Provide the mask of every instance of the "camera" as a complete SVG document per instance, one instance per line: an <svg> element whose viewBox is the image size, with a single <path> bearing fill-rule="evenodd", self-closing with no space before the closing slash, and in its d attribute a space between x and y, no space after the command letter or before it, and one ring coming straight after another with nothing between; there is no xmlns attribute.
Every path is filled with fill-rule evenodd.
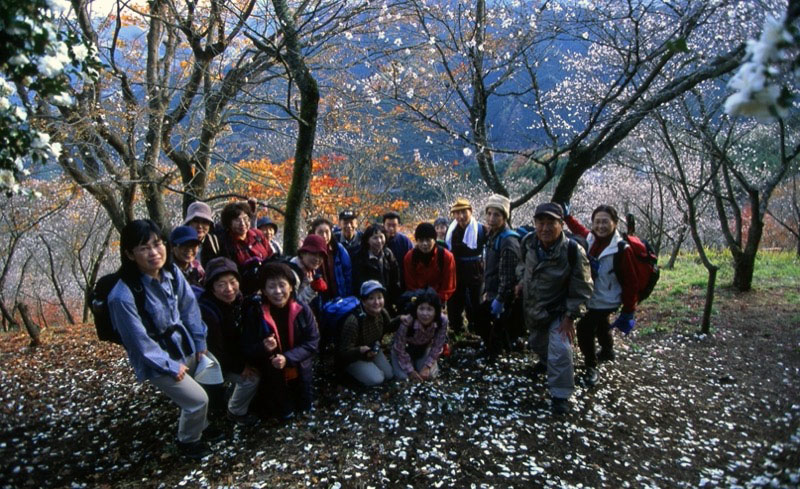
<svg viewBox="0 0 800 489"><path fill-rule="evenodd" d="M372 353L377 354L380 350L380 342L376 341L373 345L371 349Z"/></svg>

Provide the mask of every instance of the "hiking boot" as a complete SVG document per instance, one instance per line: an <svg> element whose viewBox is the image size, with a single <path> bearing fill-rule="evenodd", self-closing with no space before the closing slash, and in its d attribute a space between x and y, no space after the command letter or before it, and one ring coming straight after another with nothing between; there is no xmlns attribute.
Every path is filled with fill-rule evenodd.
<svg viewBox="0 0 800 489"><path fill-rule="evenodd" d="M547 370L547 364L539 360L536 364L529 368L529 377L535 378L540 376L546 374Z"/></svg>
<svg viewBox="0 0 800 489"><path fill-rule="evenodd" d="M585 384L589 387L593 387L597 384L598 380L598 372L596 368L588 367L585 372L584 377Z"/></svg>
<svg viewBox="0 0 800 489"><path fill-rule="evenodd" d="M208 425L210 426L206 427L202 434L202 440L203 440L209 443L215 443L225 438L225 433L217 427L213 425Z"/></svg>
<svg viewBox="0 0 800 489"><path fill-rule="evenodd" d="M564 398L552 397L552 414L555 416L559 416L568 414L570 410L570 405L568 399Z"/></svg>
<svg viewBox="0 0 800 489"><path fill-rule="evenodd" d="M194 460L200 460L212 454L206 442L202 440L191 442L182 442L178 441L176 444L179 452L181 456Z"/></svg>
<svg viewBox="0 0 800 489"><path fill-rule="evenodd" d="M248 427L253 426L259 423L259 419L257 416L247 413L243 415L236 415L228 411L227 414L227 418L234 423L239 426Z"/></svg>
<svg viewBox="0 0 800 489"><path fill-rule="evenodd" d="M603 348L598 352L597 359L598 363L611 362L615 360L615 354L612 348L607 349Z"/></svg>

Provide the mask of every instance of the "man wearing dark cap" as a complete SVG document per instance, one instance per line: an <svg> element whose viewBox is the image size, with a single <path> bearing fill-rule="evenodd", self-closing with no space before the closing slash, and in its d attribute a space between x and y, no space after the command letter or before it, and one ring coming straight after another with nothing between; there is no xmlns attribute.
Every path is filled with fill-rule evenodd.
<svg viewBox="0 0 800 489"><path fill-rule="evenodd" d="M338 216L338 220L339 230L334 232L334 237L336 241L343 245L352 259L359 252L362 236L362 232L358 230L357 214L352 210L342 210Z"/></svg>
<svg viewBox="0 0 800 489"><path fill-rule="evenodd" d="M537 206L534 217L535 231L526 236L521 245L522 259L517 271L522 280L518 287L523 293L525 322L530 331L531 347L540 359L534 368L535 373L546 373L552 401L553 415L563 415L570 411L569 399L574 390L574 376L572 342L575 336L574 322L586 312L586 303L593 293L593 286L589 261L582 247L563 233L563 211L561 205L554 203L545 203Z"/></svg>

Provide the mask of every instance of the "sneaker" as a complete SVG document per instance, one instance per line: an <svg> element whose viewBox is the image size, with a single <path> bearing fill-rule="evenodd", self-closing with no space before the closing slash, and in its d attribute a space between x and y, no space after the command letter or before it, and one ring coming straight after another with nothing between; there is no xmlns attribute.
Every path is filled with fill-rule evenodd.
<svg viewBox="0 0 800 489"><path fill-rule="evenodd" d="M193 442L177 442L177 447L180 454L185 457L194 460L200 460L212 453L205 441L201 439Z"/></svg>
<svg viewBox="0 0 800 489"><path fill-rule="evenodd" d="M596 368L590 367L586 369L584 376L584 380L587 386L593 387L597 384L598 380L598 372Z"/></svg>
<svg viewBox="0 0 800 489"><path fill-rule="evenodd" d="M203 440L209 443L215 443L225 438L225 433L217 427L213 425L208 425L210 426L206 427L202 434L202 440Z"/></svg>
<svg viewBox="0 0 800 489"><path fill-rule="evenodd" d="M552 414L556 416L565 415L570 412L570 405L568 399L564 398L552 397Z"/></svg>
<svg viewBox="0 0 800 489"><path fill-rule="evenodd" d="M606 349L604 348L599 351L597 358L598 363L611 362L615 360L615 354L613 349Z"/></svg>
<svg viewBox="0 0 800 489"><path fill-rule="evenodd" d="M243 415L236 415L228 411L227 414L227 418L232 421L237 425L247 427L253 426L259 423L259 418L252 414L247 413Z"/></svg>

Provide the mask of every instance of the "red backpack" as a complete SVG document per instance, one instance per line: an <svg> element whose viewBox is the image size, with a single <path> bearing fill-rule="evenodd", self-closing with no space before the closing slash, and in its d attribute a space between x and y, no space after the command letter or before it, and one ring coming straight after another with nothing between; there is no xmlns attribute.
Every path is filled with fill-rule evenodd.
<svg viewBox="0 0 800 489"><path fill-rule="evenodd" d="M621 233L622 237L618 244L619 249L614 258L614 270L620 283L623 284L622 275L619 271L620 267L618 261L620 260L625 247L629 247L633 250L635 268L636 284L638 303L642 302L649 297L660 277L660 272L657 262L658 258L654 250L647 241L636 236Z"/></svg>

